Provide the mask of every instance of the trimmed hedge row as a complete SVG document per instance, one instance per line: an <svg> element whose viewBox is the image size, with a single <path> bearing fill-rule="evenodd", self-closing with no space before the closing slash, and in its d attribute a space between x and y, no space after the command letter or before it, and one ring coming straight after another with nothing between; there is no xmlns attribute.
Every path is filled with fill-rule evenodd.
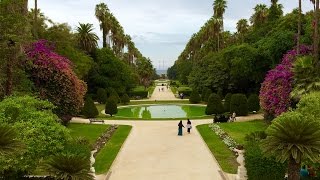
<svg viewBox="0 0 320 180"><path fill-rule="evenodd" d="M147 98L148 96L148 91L133 91L128 93L129 97L131 97L131 98L139 96L141 98Z"/></svg>

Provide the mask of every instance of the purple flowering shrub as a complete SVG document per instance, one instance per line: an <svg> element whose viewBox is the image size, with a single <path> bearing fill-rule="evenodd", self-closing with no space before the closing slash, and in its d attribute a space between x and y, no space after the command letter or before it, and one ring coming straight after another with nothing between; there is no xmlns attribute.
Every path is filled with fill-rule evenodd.
<svg viewBox="0 0 320 180"><path fill-rule="evenodd" d="M296 49L287 52L283 57L282 62L273 69L268 72L263 83L262 84L259 97L260 99L260 104L265 113L270 116L270 115L274 117L279 115L282 113L287 111L290 106L291 102L290 94L293 88L293 84L294 76L292 69L294 60L296 59L297 53ZM307 46L301 46L299 55L305 55L310 53L312 49Z"/></svg>

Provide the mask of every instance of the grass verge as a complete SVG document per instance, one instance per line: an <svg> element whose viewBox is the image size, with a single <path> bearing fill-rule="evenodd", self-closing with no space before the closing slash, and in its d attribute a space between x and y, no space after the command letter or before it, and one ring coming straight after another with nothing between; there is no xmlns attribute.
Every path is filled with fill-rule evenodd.
<svg viewBox="0 0 320 180"><path fill-rule="evenodd" d="M245 137L246 135L256 131L263 131L269 126L262 120L255 120L253 121L244 122L226 123L220 123L219 126L231 137L238 143L244 145L245 143Z"/></svg>
<svg viewBox="0 0 320 180"><path fill-rule="evenodd" d="M223 171L229 173L236 174L237 172L238 163L236 162L236 158L235 154L228 149L228 148L222 141L211 129L208 125L209 124L206 124L202 125L196 126L201 135L203 139L206 143L212 153L217 160L221 167Z"/></svg>
<svg viewBox="0 0 320 180"><path fill-rule="evenodd" d="M72 123L68 125L68 128L70 131L71 136L75 138L76 137L84 137L89 140L91 146L92 145L96 142L96 141L109 126L110 125L92 124L80 124Z"/></svg>
<svg viewBox="0 0 320 180"><path fill-rule="evenodd" d="M122 145L126 139L130 132L132 127L130 126L121 125L118 128L111 138L96 156L96 160L94 166L97 174L100 174L107 173L109 169L117 155Z"/></svg>

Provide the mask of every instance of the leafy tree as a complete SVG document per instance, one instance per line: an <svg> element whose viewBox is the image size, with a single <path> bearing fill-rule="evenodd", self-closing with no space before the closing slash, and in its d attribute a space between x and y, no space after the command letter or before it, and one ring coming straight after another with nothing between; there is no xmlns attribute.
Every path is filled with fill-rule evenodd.
<svg viewBox="0 0 320 180"><path fill-rule="evenodd" d="M118 111L117 106L116 99L115 101L114 97L109 97L106 103L105 112L106 114L110 114L111 116L115 114L117 114Z"/></svg>
<svg viewBox="0 0 320 180"><path fill-rule="evenodd" d="M283 114L276 118L268 128L266 132L268 137L262 141L263 152L267 154L275 156L277 161L283 162L288 161L288 179L293 180L299 180L299 174L301 166L301 162L305 160L310 160L311 162L315 162L319 159L320 147L320 123L308 117L297 112L289 112Z"/></svg>
<svg viewBox="0 0 320 180"><path fill-rule="evenodd" d="M15 129L7 124L0 124L0 156L4 156L12 154L18 151L23 150L23 144L17 139L18 135L18 134Z"/></svg>
<svg viewBox="0 0 320 180"><path fill-rule="evenodd" d="M191 94L189 99L190 103L192 103L196 104L200 102L201 100L201 98L197 90L193 90Z"/></svg>
<svg viewBox="0 0 320 180"><path fill-rule="evenodd" d="M130 103L130 99L128 95L126 93L124 94L123 94L121 98L121 102L126 105L126 104Z"/></svg>
<svg viewBox="0 0 320 180"><path fill-rule="evenodd" d="M225 100L224 103L224 108L226 112L230 112L230 103L232 95L231 93L227 93L224 100Z"/></svg>
<svg viewBox="0 0 320 180"><path fill-rule="evenodd" d="M87 118L94 118L98 116L99 114L98 110L94 103L94 102L91 98L87 98L84 104L84 106L82 110L82 114Z"/></svg>
<svg viewBox="0 0 320 180"><path fill-rule="evenodd" d="M248 115L248 105L246 96L243 94L233 94L231 98L230 105L230 112L235 112L237 115L244 116Z"/></svg>
<svg viewBox="0 0 320 180"><path fill-rule="evenodd" d="M248 99L248 108L249 112L258 111L260 110L259 97L259 96L255 94L251 94Z"/></svg>
<svg viewBox="0 0 320 180"><path fill-rule="evenodd" d="M214 94L211 94L208 100L208 105L207 103L206 111L205 111L207 115L218 114L220 114L224 112L224 109L220 98L217 94L213 93Z"/></svg>
<svg viewBox="0 0 320 180"><path fill-rule="evenodd" d="M107 92L104 90L106 89L100 88L98 89L96 95L97 93L97 101L101 104L105 104L108 97Z"/></svg>
<svg viewBox="0 0 320 180"><path fill-rule="evenodd" d="M65 123L69 121L71 117L77 115L80 111L83 105L84 97L86 90L86 85L83 81L79 80L72 70L72 66L69 60L57 54L53 50L54 48L47 41L41 40L30 45L26 50L27 55L29 59L31 66L29 69L32 81L34 82L36 87L40 93L40 97L43 99L47 99L57 106L55 112L62 118Z"/></svg>

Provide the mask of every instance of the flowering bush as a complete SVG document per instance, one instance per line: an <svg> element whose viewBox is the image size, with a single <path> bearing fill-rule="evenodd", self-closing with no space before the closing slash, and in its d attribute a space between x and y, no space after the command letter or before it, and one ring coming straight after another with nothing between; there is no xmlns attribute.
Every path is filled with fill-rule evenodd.
<svg viewBox="0 0 320 180"><path fill-rule="evenodd" d="M293 71L292 73L293 62L298 54L296 50L289 50L283 57L282 62L273 69L268 72L263 83L262 84L259 97L260 99L260 104L265 113L272 116L277 116L284 112L286 112L290 106L291 102L290 98L290 94L292 90L293 84ZM310 48L306 46L300 46L300 55L307 54L311 52Z"/></svg>
<svg viewBox="0 0 320 180"><path fill-rule="evenodd" d="M235 151L233 150L239 146L225 131L224 131L216 124L210 124L209 126L215 133L217 135L221 138L224 143L225 144L226 144L231 151Z"/></svg>
<svg viewBox="0 0 320 180"><path fill-rule="evenodd" d="M30 65L29 69L31 78L39 92L39 96L43 99L47 99L51 102L56 106L55 112L65 121L71 120L71 117L78 114L82 107L84 102L84 96L86 92L86 85L83 81L79 80L73 71L71 62L67 58L63 57L58 54L54 52L54 47L50 43L45 40L40 40L28 46L25 50L29 60L26 64Z"/></svg>

